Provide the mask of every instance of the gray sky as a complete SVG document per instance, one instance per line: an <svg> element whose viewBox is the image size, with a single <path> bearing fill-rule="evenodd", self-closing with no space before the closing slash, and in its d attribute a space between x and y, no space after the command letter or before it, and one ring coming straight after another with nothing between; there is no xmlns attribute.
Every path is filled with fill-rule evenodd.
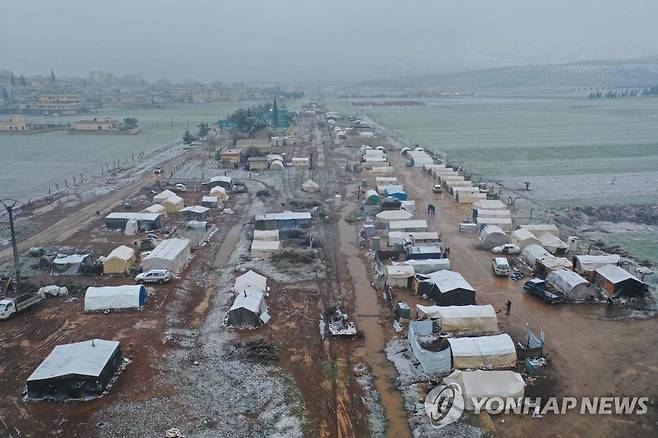
<svg viewBox="0 0 658 438"><path fill-rule="evenodd" d="M0 67L27 74L47 74L51 67L61 76L86 76L90 70L101 69L119 74L134 73L149 79L161 78L236 81L281 81L311 83L329 83L349 80L440 72L449 72L486 67L553 63L592 59L626 58L658 54L658 0L331 0L234 0L116 0L108 1L78 0L0 0Z"/></svg>

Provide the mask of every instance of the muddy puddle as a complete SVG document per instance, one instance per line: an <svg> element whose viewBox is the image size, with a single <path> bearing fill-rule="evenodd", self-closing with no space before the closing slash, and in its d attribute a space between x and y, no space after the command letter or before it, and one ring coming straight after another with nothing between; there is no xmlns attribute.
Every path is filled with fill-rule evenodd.
<svg viewBox="0 0 658 438"><path fill-rule="evenodd" d="M388 422L387 431L387 436L396 437L407 437L411 436L401 393L391 383L397 376L397 372L391 363L387 361L384 350L386 342L386 338L383 327L379 324L378 317L382 308L378 302L377 291L372 287L365 263L359 256L359 250L356 244L356 229L342 219L357 207L354 202L347 202L343 209L339 226L340 232L340 252L345 259L355 292L355 317L357 325L364 335L364 347L356 349L353 354L368 364L374 377L374 383L385 411Z"/></svg>

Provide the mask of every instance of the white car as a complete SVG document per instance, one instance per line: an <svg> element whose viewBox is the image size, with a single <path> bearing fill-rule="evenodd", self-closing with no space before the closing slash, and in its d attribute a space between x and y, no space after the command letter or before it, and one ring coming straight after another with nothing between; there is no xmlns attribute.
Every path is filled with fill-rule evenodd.
<svg viewBox="0 0 658 438"><path fill-rule="evenodd" d="M177 183L175 186L176 191L181 192L186 192L187 190L186 186L183 184Z"/></svg>
<svg viewBox="0 0 658 438"><path fill-rule="evenodd" d="M137 283L141 284L148 283L153 283L162 284L171 281L173 276L168 270L164 269L155 269L148 271L144 272L137 275L136 278Z"/></svg>
<svg viewBox="0 0 658 438"><path fill-rule="evenodd" d="M509 264L507 259L502 257L497 257L492 260L492 267L493 271L496 276L510 276L511 268Z"/></svg>
<svg viewBox="0 0 658 438"><path fill-rule="evenodd" d="M505 244L493 248L492 251L495 254L520 254L521 250L520 247L514 244Z"/></svg>

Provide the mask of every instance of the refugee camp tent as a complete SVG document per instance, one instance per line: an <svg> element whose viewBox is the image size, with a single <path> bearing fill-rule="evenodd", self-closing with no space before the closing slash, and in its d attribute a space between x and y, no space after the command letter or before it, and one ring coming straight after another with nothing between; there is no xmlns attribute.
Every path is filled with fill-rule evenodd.
<svg viewBox="0 0 658 438"><path fill-rule="evenodd" d="M522 251L522 256L529 267L534 267L536 260L542 258L549 258L553 257L549 252L540 245L536 244L530 244L525 247Z"/></svg>
<svg viewBox="0 0 658 438"><path fill-rule="evenodd" d="M126 222L126 223L124 231L124 234L128 236L132 236L138 234L139 232L139 222L135 219L131 219Z"/></svg>
<svg viewBox="0 0 658 438"><path fill-rule="evenodd" d="M455 198L458 203L463 204L471 204L481 200L485 200L487 197L486 193L472 192L456 192Z"/></svg>
<svg viewBox="0 0 658 438"><path fill-rule="evenodd" d="M401 263L414 267L415 272L418 274L428 274L442 270L450 270L451 268L450 260L447 258L441 258L439 259L417 259L407 260Z"/></svg>
<svg viewBox="0 0 658 438"><path fill-rule="evenodd" d="M485 401L490 398L502 398L503 400L510 398L517 400L524 396L525 383L521 375L513 371L506 370L500 371L486 371L480 370L468 371L456 370L442 380L444 384L458 384L461 388L464 401L464 408L467 410L475 410L474 399Z"/></svg>
<svg viewBox="0 0 658 438"><path fill-rule="evenodd" d="M439 244L440 240L439 234L436 232L432 232L426 231L424 232L411 232L407 233L407 240L415 246L431 244Z"/></svg>
<svg viewBox="0 0 658 438"><path fill-rule="evenodd" d="M316 182L311 179L309 179L302 184L302 191L312 193L316 192L320 190L320 186Z"/></svg>
<svg viewBox="0 0 658 438"><path fill-rule="evenodd" d="M253 239L250 251L251 251L251 257L255 259L269 259L272 255L272 254L280 249L280 241L254 240Z"/></svg>
<svg viewBox="0 0 658 438"><path fill-rule="evenodd" d="M206 221L188 220L190 221L186 221L186 229L197 230L207 230L208 228L208 222ZM199 242L195 242L194 246L198 247Z"/></svg>
<svg viewBox="0 0 658 438"><path fill-rule="evenodd" d="M501 228L504 232L508 233L512 233L512 219L508 217L486 217L478 216L476 220L477 225L481 230L484 226L491 225L495 225Z"/></svg>
<svg viewBox="0 0 658 438"><path fill-rule="evenodd" d="M269 169L272 170L282 170L285 168L285 164L283 160L280 160L276 159L272 161L271 161L269 165Z"/></svg>
<svg viewBox="0 0 658 438"><path fill-rule="evenodd" d="M405 201L400 201L401 205L400 209L403 210L407 211L413 214L417 213L416 212L416 202L413 200L403 200Z"/></svg>
<svg viewBox="0 0 658 438"><path fill-rule="evenodd" d="M250 270L245 273L239 276L235 279L233 290L237 293L247 289L253 289L258 290L263 292L267 290L267 277L259 274L251 270Z"/></svg>
<svg viewBox="0 0 658 438"><path fill-rule="evenodd" d="M396 185L398 184L397 177L393 176L388 176L390 177L375 177L375 181L377 185Z"/></svg>
<svg viewBox="0 0 658 438"><path fill-rule="evenodd" d="M619 255L577 255L575 258L575 271L581 274L588 275L595 272L597 268L606 265L618 265L621 259Z"/></svg>
<svg viewBox="0 0 658 438"><path fill-rule="evenodd" d="M559 237L559 228L554 224L527 224L520 227L533 233L538 238L543 235L550 234L556 237Z"/></svg>
<svg viewBox="0 0 658 438"><path fill-rule="evenodd" d="M443 270L426 275L417 275L420 281L419 288L419 294L429 296L436 305L444 306L455 305L471 305L475 304L475 289L466 281L462 275L457 272L446 270Z"/></svg>
<svg viewBox="0 0 658 438"><path fill-rule="evenodd" d="M421 367L425 373L441 373L450 371L451 367L451 356L449 347L439 351L431 351L422 347L418 339L428 338L432 336L432 323L430 320L416 321L411 320L409 324L407 339L411 350L416 360L420 363Z"/></svg>
<svg viewBox="0 0 658 438"><path fill-rule="evenodd" d="M385 196L390 196L400 200L400 201L404 201L407 200L408 195L405 191L399 190L391 190L387 189L385 192Z"/></svg>
<svg viewBox="0 0 658 438"><path fill-rule="evenodd" d="M425 318L437 321L443 333L468 333L473 334L494 333L499 332L496 312L492 305L475 305L453 306L425 306L418 304L416 306L419 318Z"/></svg>
<svg viewBox="0 0 658 438"><path fill-rule="evenodd" d="M390 174L394 172L395 171L394 167L390 166L384 167L374 167L371 169L364 169L366 170L366 174L375 175Z"/></svg>
<svg viewBox="0 0 658 438"><path fill-rule="evenodd" d="M89 254L73 254L71 255L57 254L52 264L52 275L78 275L85 272L88 272L92 269L93 263Z"/></svg>
<svg viewBox="0 0 658 438"><path fill-rule="evenodd" d="M511 212L507 209L494 209L472 208L474 220L478 217L506 217L511 218Z"/></svg>
<svg viewBox="0 0 658 438"><path fill-rule="evenodd" d="M443 249L438 245L420 245L416 246L407 246L405 249L406 255L406 259L409 260L416 259L414 260L427 259L438 259L442 257L443 253Z"/></svg>
<svg viewBox="0 0 658 438"><path fill-rule="evenodd" d="M255 217L255 229L260 230L284 229L303 228L309 228L312 224L312 216L310 212L296 212L286 211L279 213L269 213L257 215Z"/></svg>
<svg viewBox="0 0 658 438"><path fill-rule="evenodd" d="M411 279L414 277L415 273L414 267L409 265L385 265L385 280L391 287L404 288L408 288L410 284Z"/></svg>
<svg viewBox="0 0 658 438"><path fill-rule="evenodd" d="M504 210L508 208L506 206L502 201L498 200L483 200L477 202L473 204L473 208L476 209Z"/></svg>
<svg viewBox="0 0 658 438"><path fill-rule="evenodd" d="M202 201L201 203L204 207L211 208L218 208L220 204L218 198L215 196L211 196L205 195L202 197Z"/></svg>
<svg viewBox="0 0 658 438"><path fill-rule="evenodd" d="M202 221L210 217L210 209L207 207L196 205L195 206L191 206L183 208L180 212L184 212L187 220L191 220Z"/></svg>
<svg viewBox="0 0 658 438"><path fill-rule="evenodd" d="M133 248L123 245L121 245L113 250L105 259L103 262L103 274L111 274L124 273L134 266L136 262L136 254Z"/></svg>
<svg viewBox="0 0 658 438"><path fill-rule="evenodd" d="M182 272L191 256L191 243L189 239L181 238L174 238L161 241L154 250L145 257L142 262L143 269L146 271L154 269L165 269L173 273L178 274Z"/></svg>
<svg viewBox="0 0 658 438"><path fill-rule="evenodd" d="M154 204L142 210L142 213L153 213L165 215L167 214L166 208L159 204Z"/></svg>
<svg viewBox="0 0 658 438"><path fill-rule="evenodd" d="M139 308L143 306L146 298L146 291L144 285L124 285L121 286L88 287L85 294L84 305L84 310L88 312L108 310L127 309Z"/></svg>
<svg viewBox="0 0 658 438"><path fill-rule="evenodd" d="M268 322L270 317L264 295L262 292L254 290L246 290L238 293L229 311L226 322L230 325L250 325L255 327Z"/></svg>
<svg viewBox="0 0 658 438"><path fill-rule="evenodd" d="M220 201L224 202L229 200L229 196L227 191L224 187L218 186L214 186L216 187L211 188L209 193L210 195L215 197Z"/></svg>
<svg viewBox="0 0 658 438"><path fill-rule="evenodd" d="M170 190L165 190L154 196L154 203L158 204L161 203L167 199L171 198L169 197L177 196L176 193Z"/></svg>
<svg viewBox="0 0 658 438"><path fill-rule="evenodd" d="M480 240L483 246L489 249L498 246L505 244L509 242L509 237L499 226L495 225L488 225L481 229L480 236Z"/></svg>
<svg viewBox="0 0 658 438"><path fill-rule="evenodd" d="M99 339L95 339L86 341L56 346L27 379L27 397L31 399L44 400L90 399L101 396L112 378L118 371L122 361L122 356L119 342Z"/></svg>
<svg viewBox="0 0 658 438"><path fill-rule="evenodd" d="M411 152L411 148L407 147L403 147L400 152L400 155L403 156Z"/></svg>
<svg viewBox="0 0 658 438"><path fill-rule="evenodd" d="M175 195L161 202L161 205L166 209L168 213L175 213L182 210L185 206L184 201L181 197Z"/></svg>
<svg viewBox="0 0 658 438"><path fill-rule="evenodd" d="M530 231L520 228L512 232L511 243L516 244L522 250L526 247L530 245L540 245L540 241Z"/></svg>
<svg viewBox="0 0 658 438"><path fill-rule="evenodd" d="M574 271L563 268L547 273L546 281L556 287L559 291L563 292L566 298L571 301L583 301L591 297L597 297L599 294L597 288Z"/></svg>
<svg viewBox="0 0 658 438"><path fill-rule="evenodd" d="M452 356L452 365L454 369L492 368L511 367L516 365L517 360L516 349L514 343L508 334L501 334L489 336L448 338L450 345Z"/></svg>
<svg viewBox="0 0 658 438"><path fill-rule="evenodd" d="M381 195L385 195L387 190L399 191L403 191L404 189L403 185L397 184L383 184L381 185L377 185L377 192Z"/></svg>
<svg viewBox="0 0 658 438"><path fill-rule="evenodd" d="M379 194L374 190L371 189L366 191L365 195L366 203L372 205L378 204L381 200L381 198Z"/></svg>
<svg viewBox="0 0 658 438"><path fill-rule="evenodd" d="M212 177L208 183L203 183L207 190L217 186L223 187L227 192L231 192L233 189L232 177L228 176L216 176Z"/></svg>
<svg viewBox="0 0 658 438"><path fill-rule="evenodd" d="M376 214L375 218L376 222L386 223L394 221L407 220L412 218L413 214L403 210L386 210Z"/></svg>
<svg viewBox="0 0 658 438"><path fill-rule="evenodd" d="M540 243L546 250L553 254L563 254L570 248L567 244L560 239L554 235L549 233L545 233L538 236Z"/></svg>
<svg viewBox="0 0 658 438"><path fill-rule="evenodd" d="M393 197L383 197L381 203L381 210L397 210L401 209L401 202L403 202L398 199Z"/></svg>
<svg viewBox="0 0 658 438"><path fill-rule="evenodd" d="M273 230L254 230L253 236L253 240L263 240L276 241L280 240L280 233L278 229Z"/></svg>
<svg viewBox="0 0 658 438"><path fill-rule="evenodd" d="M534 268L534 275L539 277L544 278L551 272L562 268L571 270L572 266L572 262L568 259L563 257L557 257L549 254L549 256L538 258L535 263Z"/></svg>
<svg viewBox="0 0 658 438"><path fill-rule="evenodd" d="M395 231L416 232L427 231L428 226L426 220L422 219L420 220L407 220L395 221L389 222L388 227L389 231Z"/></svg>
<svg viewBox="0 0 658 438"><path fill-rule="evenodd" d="M162 225L161 222L163 215L158 213L146 213L124 212L114 212L109 214L105 218L105 226L109 229L114 229L125 230L127 222L131 220L137 220L139 229L146 231L160 229Z"/></svg>
<svg viewBox="0 0 658 438"><path fill-rule="evenodd" d="M595 271L594 283L602 289L608 295L613 297L626 296L643 295L647 289L647 285L624 269L614 265L607 264L599 267Z"/></svg>

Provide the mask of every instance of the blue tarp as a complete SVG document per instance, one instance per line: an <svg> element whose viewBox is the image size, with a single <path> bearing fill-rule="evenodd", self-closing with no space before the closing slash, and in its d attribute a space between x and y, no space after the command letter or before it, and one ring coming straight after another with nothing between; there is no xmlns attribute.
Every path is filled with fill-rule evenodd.
<svg viewBox="0 0 658 438"><path fill-rule="evenodd" d="M395 198L401 201L403 201L407 200L407 193L403 191L392 191L386 190L385 192L386 196L390 196Z"/></svg>

